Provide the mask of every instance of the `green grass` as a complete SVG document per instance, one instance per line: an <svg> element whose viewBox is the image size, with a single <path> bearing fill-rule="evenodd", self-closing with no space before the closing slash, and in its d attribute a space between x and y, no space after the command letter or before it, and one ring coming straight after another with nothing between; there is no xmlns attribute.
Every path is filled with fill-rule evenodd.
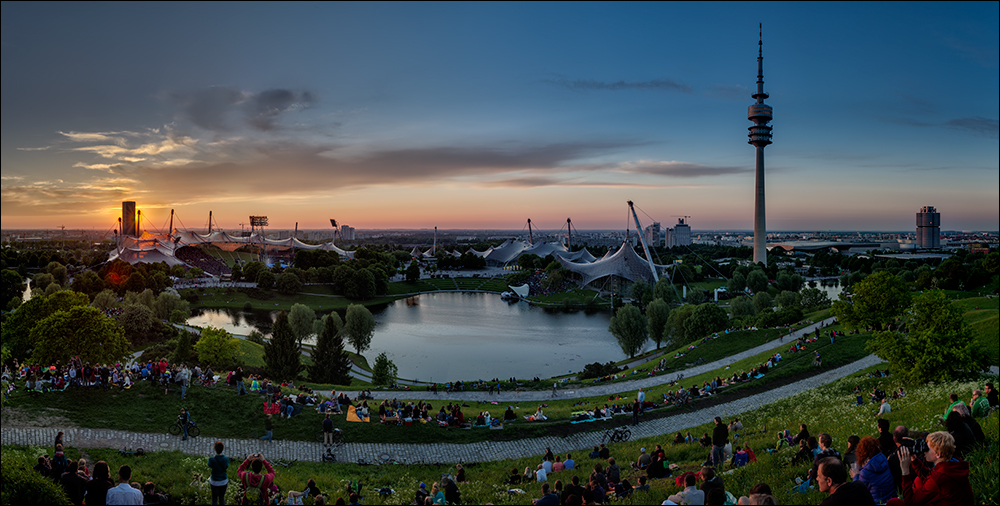
<svg viewBox="0 0 1000 506"><path fill-rule="evenodd" d="M735 441L749 444L757 454L758 462L723 474L726 489L737 496L745 494L758 482L770 484L779 504L819 504L826 496L815 489L802 496L791 491L796 477L805 477L808 466L788 464L794 450L786 448L770 454L765 449L774 445L776 432L786 428L794 431L800 423L806 423L813 434L824 432L831 434L835 447L843 452L849 435L876 435L874 405L854 406L854 386L870 391L875 385L889 392L901 386L895 378L869 378L864 371L833 383L738 415L746 428ZM453 462L419 465L360 466L354 463L330 464L298 463L289 468L277 468L276 482L282 490L300 490L309 478L315 479L319 488L333 497L344 496L346 483L359 480L365 485L364 504L392 504L409 503L419 481L431 483L445 472L454 472ZM143 458L121 457L113 449L87 450L89 461L106 460L113 470L126 462L133 467L133 480L141 482L152 481L182 504L204 504L208 490L192 482L193 473L207 474L206 458L209 450L206 443L206 456L189 456L176 452L158 452ZM482 463L465 463L469 482L460 486L465 503L528 504L540 495L540 484L521 485L526 495L508 495L502 481L512 468L522 471L526 465L535 468L542 455ZM906 397L892 402L891 424L931 432L941 429L937 420L950 392L967 392L982 385L986 378L973 381L957 381L909 388ZM993 416L982 423L988 444L978 449L967 458L970 463L970 477L977 504L997 504L1000 469L997 417ZM612 454L623 468L623 476L635 483L635 476L624 464L636 458L640 447L663 446L669 461L679 465L682 471L697 470L709 452L696 444L670 445L671 434L611 445ZM681 489L671 479L653 480L651 492L624 503L655 504ZM3 446L4 480L10 463L29 459L43 449ZM559 479L567 482L574 474L586 480L592 465L585 452L574 452L578 470L550 475L550 482ZM711 430L710 419L703 424L682 429L698 435ZM237 482L235 471L242 456L231 455L230 482ZM382 487L394 488L397 494L392 497L380 497L374 490ZM276 436L280 436L283 426L276 424ZM70 447L70 457L78 454Z"/></svg>
<svg viewBox="0 0 1000 506"><path fill-rule="evenodd" d="M964 318L970 329L976 341L990 358L993 365L1000 365L1000 341L998 337L1000 333L1000 314L997 309L1000 305L1000 299L996 298L976 297L969 297L952 302L964 312Z"/></svg>

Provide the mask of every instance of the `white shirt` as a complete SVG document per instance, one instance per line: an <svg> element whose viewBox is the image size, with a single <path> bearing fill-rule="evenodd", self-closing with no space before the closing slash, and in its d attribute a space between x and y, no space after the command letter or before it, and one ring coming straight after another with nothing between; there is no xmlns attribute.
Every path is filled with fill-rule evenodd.
<svg viewBox="0 0 1000 506"><path fill-rule="evenodd" d="M542 469L538 469L536 472L536 478L537 482L543 482L547 481L547 474L544 468Z"/></svg>
<svg viewBox="0 0 1000 506"><path fill-rule="evenodd" d="M879 416L890 413L891 412L891 408L888 402L883 402L881 405L880 409L877 416Z"/></svg>
<svg viewBox="0 0 1000 506"><path fill-rule="evenodd" d="M120 483L119 485L108 490L106 498L106 504L110 506L115 505L143 505L143 496L141 491L133 488L127 483Z"/></svg>

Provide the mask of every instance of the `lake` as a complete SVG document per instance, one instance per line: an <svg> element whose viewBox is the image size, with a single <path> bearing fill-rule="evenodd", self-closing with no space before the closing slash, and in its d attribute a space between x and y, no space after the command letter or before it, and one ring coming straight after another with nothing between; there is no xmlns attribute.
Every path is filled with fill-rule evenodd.
<svg viewBox="0 0 1000 506"><path fill-rule="evenodd" d="M377 324L370 348L364 353L371 364L378 354L384 351L396 365L401 378L440 382L477 379L550 377L571 372L580 372L587 363L615 361L625 358L615 338L608 331L610 311L568 312L548 310L522 302L509 303L492 293L450 293L423 294L371 309ZM268 334L276 311L216 310L194 310L195 315L187 321L192 325L221 327L233 333L245 335L255 328Z"/></svg>

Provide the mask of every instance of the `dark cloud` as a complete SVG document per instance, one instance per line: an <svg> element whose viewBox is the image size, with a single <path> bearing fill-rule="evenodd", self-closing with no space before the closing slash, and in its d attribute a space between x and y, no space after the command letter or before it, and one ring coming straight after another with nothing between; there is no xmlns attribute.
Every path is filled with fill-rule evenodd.
<svg viewBox="0 0 1000 506"><path fill-rule="evenodd" d="M230 129L227 120L230 110L244 99L243 93L238 89L231 87L214 86L207 89L183 93L176 93L171 95L181 108L187 120L204 129L216 131L225 131Z"/></svg>
<svg viewBox="0 0 1000 506"><path fill-rule="evenodd" d="M548 79L543 81L544 82L576 91L586 91L590 90L607 91L635 90L650 91L658 91L679 92L688 94L692 93L691 87L668 79L661 79L646 81L637 81L629 82L622 80L614 82L609 82L586 79Z"/></svg>
<svg viewBox="0 0 1000 506"><path fill-rule="evenodd" d="M234 163L210 163L198 162L172 167L143 165L111 167L108 172L117 177L134 179L143 185L171 195L183 195L192 202L200 199L243 198L324 192L379 185L407 185L436 184L444 180L470 180L470 184L484 184L492 176L510 176L512 181L520 179L520 186L545 186L559 183L553 176L571 171L593 171L608 165L574 164L578 160L600 155L604 156L634 144L623 143L571 143L501 148L469 148L439 147L376 151L362 156L344 157L338 155L338 148L285 143L275 143L258 148L255 159Z"/></svg>
<svg viewBox="0 0 1000 506"><path fill-rule="evenodd" d="M270 89L249 98L248 116L250 125L257 129L266 131L273 130L279 115L290 110L311 107L315 101L315 96L309 92L298 93L285 89Z"/></svg>
<svg viewBox="0 0 1000 506"><path fill-rule="evenodd" d="M944 124L946 127L974 133L988 138L997 139L1000 137L1000 122L996 119L992 119L977 116L973 117L952 119Z"/></svg>
<svg viewBox="0 0 1000 506"><path fill-rule="evenodd" d="M183 118L204 129L214 131L230 131L237 127L230 118L234 111L242 109L248 125L258 130L269 131L277 128L280 116L285 112L308 108L315 104L317 100L315 94L307 91L301 92L285 89L269 89L256 94L233 87L214 86L201 90L174 93L170 95L174 102L180 107Z"/></svg>
<svg viewBox="0 0 1000 506"><path fill-rule="evenodd" d="M619 169L625 172L671 177L688 178L716 176L752 172L752 168L748 167L728 166L711 166L695 163L667 161L663 162L655 161L641 161L621 164Z"/></svg>

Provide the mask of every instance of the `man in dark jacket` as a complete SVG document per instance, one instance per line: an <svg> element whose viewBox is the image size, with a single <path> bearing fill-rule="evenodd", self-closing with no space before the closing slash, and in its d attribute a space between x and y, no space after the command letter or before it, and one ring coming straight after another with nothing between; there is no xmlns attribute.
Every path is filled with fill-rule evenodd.
<svg viewBox="0 0 1000 506"><path fill-rule="evenodd" d="M876 505L874 500L866 485L859 481L846 482L848 476L846 466L838 459L834 457L826 457L819 462L816 481L820 491L831 495L819 504L824 505L843 505L847 506L860 505Z"/></svg>
<svg viewBox="0 0 1000 506"><path fill-rule="evenodd" d="M721 469L725 460L725 447L728 443L728 429L727 425L723 423L721 417L716 416L715 419L715 426L712 437L712 460L714 468Z"/></svg>

